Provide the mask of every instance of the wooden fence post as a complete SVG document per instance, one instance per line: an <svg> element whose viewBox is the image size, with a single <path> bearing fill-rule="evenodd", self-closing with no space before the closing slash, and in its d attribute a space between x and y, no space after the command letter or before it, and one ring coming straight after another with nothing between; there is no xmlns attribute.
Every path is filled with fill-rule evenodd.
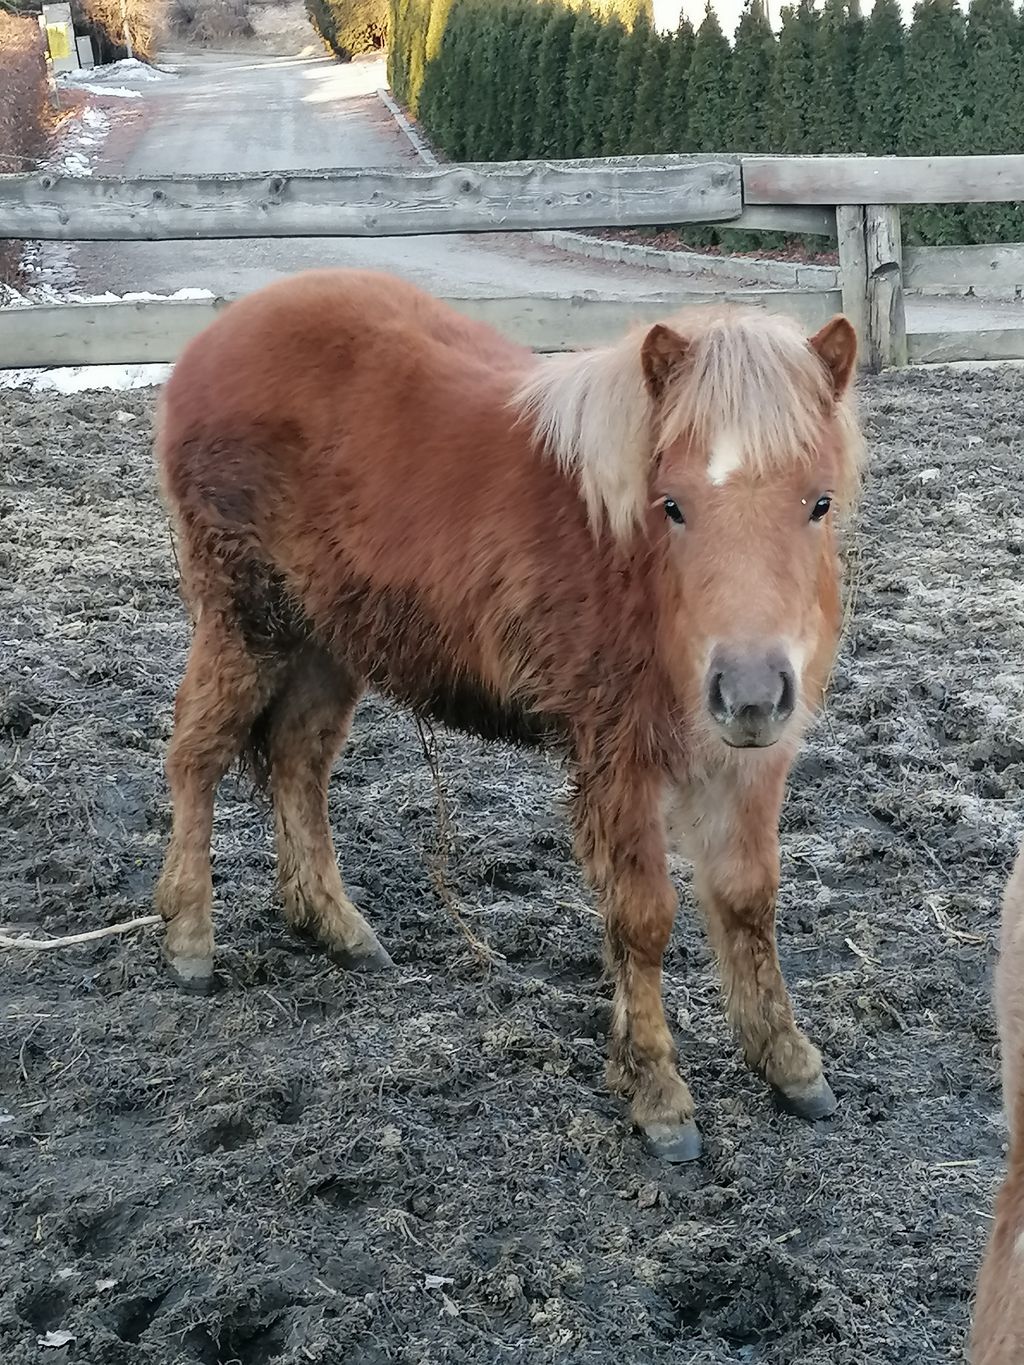
<svg viewBox="0 0 1024 1365"><path fill-rule="evenodd" d="M869 340L869 362L873 369L906 365L908 356L903 288L903 273L900 211L897 206L867 205L864 209L864 230L867 264L867 328Z"/></svg>
<svg viewBox="0 0 1024 1365"><path fill-rule="evenodd" d="M860 347L862 365L869 364L870 348L868 330L867 263L863 207L858 205L837 205L836 210L836 229L843 307L843 311L856 330Z"/></svg>

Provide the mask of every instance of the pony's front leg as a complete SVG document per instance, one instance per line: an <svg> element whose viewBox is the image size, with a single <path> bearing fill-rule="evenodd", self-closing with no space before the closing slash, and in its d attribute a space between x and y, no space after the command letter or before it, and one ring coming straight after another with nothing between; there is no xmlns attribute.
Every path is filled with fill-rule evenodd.
<svg viewBox="0 0 1024 1365"><path fill-rule="evenodd" d="M823 1074L821 1055L798 1027L777 954L775 912L779 878L778 824L786 772L775 767L755 775L731 769L689 794L686 847L694 863L696 893L706 920L709 936L718 960L728 1018L748 1065L770 1083L784 1108L811 1121L829 1116L836 1108L835 1096Z"/></svg>
<svg viewBox="0 0 1024 1365"><path fill-rule="evenodd" d="M632 1121L643 1131L649 1150L664 1159L677 1162L693 1160L701 1154L701 1139L694 1120L694 1102L676 1067L677 1052L665 1018L662 997L662 958L669 940L678 899L668 874L666 849L655 800L648 811L642 797L630 791L612 812L597 806L582 793L577 808L577 844L589 880L598 893L604 921L606 962L615 984L607 1079L610 1088L630 1100Z"/></svg>

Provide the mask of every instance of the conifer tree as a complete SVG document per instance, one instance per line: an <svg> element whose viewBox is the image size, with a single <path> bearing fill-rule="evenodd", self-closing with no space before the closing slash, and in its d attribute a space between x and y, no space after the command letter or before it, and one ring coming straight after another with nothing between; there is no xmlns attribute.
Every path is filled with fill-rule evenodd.
<svg viewBox="0 0 1024 1365"><path fill-rule="evenodd" d="M854 86L854 100L858 113L859 127L858 150L870 155L895 155L901 150L905 102L904 77L904 50L906 38L898 0L876 0L866 21Z"/></svg>
<svg viewBox="0 0 1024 1365"><path fill-rule="evenodd" d="M528 18L526 6L521 0L508 0L494 8L494 21L491 26L485 59L490 78L486 91L486 106L481 143L480 156L488 160L502 160L510 157L512 140L510 112L518 99L528 99L528 91L519 84L525 74L519 67L518 56Z"/></svg>
<svg viewBox="0 0 1024 1365"><path fill-rule="evenodd" d="M776 134L774 113L775 71L777 56L777 43L766 13L763 0L747 0L736 31L733 53L733 106L729 150L740 152L773 152Z"/></svg>
<svg viewBox="0 0 1024 1365"><path fill-rule="evenodd" d="M962 150L967 117L965 28L963 16L955 0L918 0L907 37L905 63L905 111L901 152L906 155L931 155L956 154ZM954 244L963 240L963 214L957 205L925 205L914 207L903 219L912 238L931 244Z"/></svg>
<svg viewBox="0 0 1024 1365"><path fill-rule="evenodd" d="M738 25L733 46L733 97L728 150L740 152L769 152L773 150L776 134L774 110L774 89L777 43L766 14L763 0L746 0ZM726 251L741 252L755 249L764 244L765 234L756 231L719 228L715 232ZM777 234L768 234L768 241L774 240Z"/></svg>
<svg viewBox="0 0 1024 1365"><path fill-rule="evenodd" d="M571 147L568 155L585 157L598 155L600 144L592 140L588 106L591 80L602 30L602 23L588 6L579 11L573 32L566 75L567 144Z"/></svg>
<svg viewBox="0 0 1024 1365"><path fill-rule="evenodd" d="M789 154L800 154L821 150L812 145L814 122L812 103L814 99L818 17L813 7L813 0L799 0L796 4L783 8L776 67L775 101L778 123L778 151Z"/></svg>
<svg viewBox="0 0 1024 1365"><path fill-rule="evenodd" d="M620 46L626 41L627 33L619 20L613 17L602 22L602 30L595 48L593 65L588 84L586 108L583 130L582 154L588 156L601 156L613 110L616 71Z"/></svg>
<svg viewBox="0 0 1024 1365"><path fill-rule="evenodd" d="M626 149L631 154L642 155L665 151L663 128L663 116L666 70L670 49L669 40L648 26L646 43L640 64L634 118Z"/></svg>
<svg viewBox="0 0 1024 1365"><path fill-rule="evenodd" d="M565 107L565 82L572 36L577 16L575 11L562 7L557 2L546 6L549 16L542 35L537 80L536 108L533 129L534 156L558 158L564 156L568 126Z"/></svg>
<svg viewBox="0 0 1024 1365"><path fill-rule="evenodd" d="M858 112L854 99L857 64L859 60L863 25L857 0L824 0L817 27L814 94L811 110L811 137L816 149L826 153L839 153L856 149L859 141Z"/></svg>
<svg viewBox="0 0 1024 1365"><path fill-rule="evenodd" d="M635 119L638 91L638 76L652 27L642 12L636 17L631 30L627 32L620 44L614 74L609 117L605 132L603 154L607 156L625 155Z"/></svg>
<svg viewBox="0 0 1024 1365"><path fill-rule="evenodd" d="M718 19L709 5L695 38L688 85L689 119L689 140L694 150L700 152L723 152L729 149L732 115L732 50L722 32Z"/></svg>
<svg viewBox="0 0 1024 1365"><path fill-rule="evenodd" d="M511 109L506 111L509 121L509 142L510 156L514 159L526 159L536 155L535 138L539 73L542 46L549 16L546 7L527 0L524 19L515 60L515 100Z"/></svg>
<svg viewBox="0 0 1024 1365"><path fill-rule="evenodd" d="M665 74L665 93L662 118L662 142L666 152L680 154L692 149L689 137L688 92L695 37L692 27L686 18L682 17L670 41Z"/></svg>
<svg viewBox="0 0 1024 1365"><path fill-rule="evenodd" d="M476 17L471 6L463 0L453 7L437 54L426 70L420 97L419 114L427 135L448 155L460 160L466 156L465 125L462 103L469 81Z"/></svg>
<svg viewBox="0 0 1024 1365"><path fill-rule="evenodd" d="M970 101L964 151L973 154L995 154L1019 152L1024 148L1024 125L1021 80L1022 23L1010 0L971 0L966 32L967 88ZM964 214L970 238L976 242L1022 241L1021 205L1009 203L964 205Z"/></svg>
<svg viewBox="0 0 1024 1365"><path fill-rule="evenodd" d="M610 0L606 5L606 12L609 17L616 17L627 31L631 31L638 20L646 21L649 25L653 23L653 7L652 0Z"/></svg>
<svg viewBox="0 0 1024 1365"><path fill-rule="evenodd" d="M490 4L475 4L471 2L467 4L470 38L465 87L453 109L453 117L463 123L465 152L466 159L487 160L486 127L490 110L489 94L494 50L497 44L499 19L495 10Z"/></svg>

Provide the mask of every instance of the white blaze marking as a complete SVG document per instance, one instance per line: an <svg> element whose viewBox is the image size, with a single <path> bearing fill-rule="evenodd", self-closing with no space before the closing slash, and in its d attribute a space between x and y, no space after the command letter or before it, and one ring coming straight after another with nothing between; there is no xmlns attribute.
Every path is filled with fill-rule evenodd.
<svg viewBox="0 0 1024 1365"><path fill-rule="evenodd" d="M713 485L722 486L731 475L743 465L742 452L739 441L730 433L723 433L716 440L711 449L708 466L708 476Z"/></svg>

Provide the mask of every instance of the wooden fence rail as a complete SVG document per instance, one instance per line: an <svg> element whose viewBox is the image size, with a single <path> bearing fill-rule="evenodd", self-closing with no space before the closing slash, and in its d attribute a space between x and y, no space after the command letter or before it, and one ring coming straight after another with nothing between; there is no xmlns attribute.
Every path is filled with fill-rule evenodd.
<svg viewBox="0 0 1024 1365"><path fill-rule="evenodd" d="M743 156L742 163L744 201L747 205L768 204L834 205L871 203L893 205L1002 202L1024 200L1024 155L991 156L891 157L834 156L778 157Z"/></svg>
<svg viewBox="0 0 1024 1365"><path fill-rule="evenodd" d="M743 212L740 166L702 159L635 157L595 162L506 163L409 170L355 170L251 176L184 176L130 179L56 176L50 173L0 176L0 239L85 240L170 240L283 237L375 237L548 228L730 221Z"/></svg>
<svg viewBox="0 0 1024 1365"><path fill-rule="evenodd" d="M955 334L906 335L904 288L961 291L971 285L1024 291L1024 245L910 249L902 259L900 204L1024 200L1024 155L989 157L755 157L731 156L635 157L559 162L523 162L426 168L132 179L74 178L52 175L0 175L0 238L67 240L187 240L238 237L364 237L714 222L736 227L820 234L837 240L843 290L738 291L735 296L794 315L810 329L842 306L859 331L865 362L874 369L919 360L1024 356L1024 327ZM0 310L0 367L173 359L190 336L211 319L222 300L164 300L143 303L81 304ZM452 300L457 307L494 323L536 350L559 350L606 341L632 321L643 321L714 296L683 291L634 299L550 297Z"/></svg>
<svg viewBox="0 0 1024 1365"><path fill-rule="evenodd" d="M214 319L229 300L222 298L102 302L0 309L0 367L46 367L81 364L86 356L91 364L174 362L185 344ZM840 291L743 291L732 293L654 293L640 298L614 299L587 296L455 297L447 301L466 315L495 326L513 340L541 352L557 352L604 344L620 336L631 324L653 322L680 308L682 302L699 303L734 298L798 318L810 333L841 309Z"/></svg>

